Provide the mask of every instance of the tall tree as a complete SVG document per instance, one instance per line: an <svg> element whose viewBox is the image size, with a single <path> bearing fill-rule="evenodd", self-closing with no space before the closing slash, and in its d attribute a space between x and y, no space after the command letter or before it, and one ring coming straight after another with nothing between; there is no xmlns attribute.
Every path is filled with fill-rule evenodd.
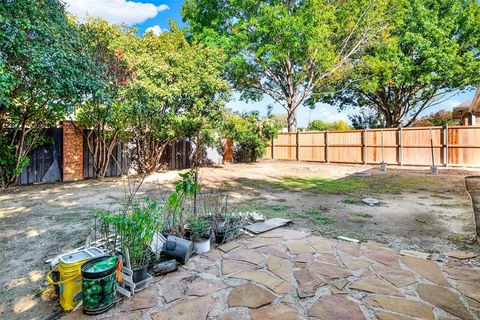
<svg viewBox="0 0 480 320"><path fill-rule="evenodd" d="M65 115L73 110L73 106L84 97L92 84L88 75L92 62L84 51L76 25L68 20L63 3L57 0L24 0L10 1L2 0L0 4L0 172L1 186L7 187L15 182L22 169L29 162L28 154L31 149L44 142L42 136L44 129L63 119Z"/></svg>
<svg viewBox="0 0 480 320"><path fill-rule="evenodd" d="M137 171L148 173L158 170L161 165L161 158L166 146L176 139L195 136L205 125L219 120L221 113L221 108L228 97L228 84L222 79L221 66L224 60L224 55L221 50L213 48L207 48L200 44L187 41L184 33L172 24L170 32L164 32L159 35L148 33L142 38L136 38L132 40L131 45L125 52L125 57L134 70L134 77L123 93L127 108L129 129L131 133L134 146L133 157Z"/></svg>
<svg viewBox="0 0 480 320"><path fill-rule="evenodd" d="M265 94L286 109L288 117L288 131L295 131L297 122L296 116L298 108L302 105L314 106L320 99L324 82L337 78L347 67L351 60L358 55L367 42L385 31L383 14L388 8L388 0L296 0L249 0L245 1L223 0L186 0L183 9L184 20L189 23L192 36L209 44L224 48L229 57L227 65L228 77L234 89L240 91L244 100L260 100Z"/></svg>
<svg viewBox="0 0 480 320"><path fill-rule="evenodd" d="M350 107L369 108L375 111L388 127L408 126L412 124L421 112L432 106L440 104L450 97L452 93L465 89L480 82L480 6L477 0L405 0L401 8L392 15L393 25L390 37L370 44L362 58L355 61L354 67L345 81L339 81L331 90L336 93L328 97L324 101L336 103L341 107Z"/></svg>
<svg viewBox="0 0 480 320"><path fill-rule="evenodd" d="M121 139L125 139L128 134L127 128L128 124L127 118L128 114L125 109L121 96L121 92L131 79L132 72L123 56L123 49L126 42L130 42L134 38L135 29L125 29L118 25L113 25L103 20L90 18L87 22L80 24L80 29L84 46L94 63L94 67L91 71L91 77L97 79L97 86L93 87L88 98L80 105L76 114L76 119L82 127L87 129L85 132L88 150L93 162L95 177L100 178L104 177L112 158L112 151Z"/></svg>

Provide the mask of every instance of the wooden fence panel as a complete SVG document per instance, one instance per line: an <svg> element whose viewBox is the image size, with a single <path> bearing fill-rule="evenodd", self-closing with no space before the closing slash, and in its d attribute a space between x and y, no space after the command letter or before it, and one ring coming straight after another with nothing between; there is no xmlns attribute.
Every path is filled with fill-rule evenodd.
<svg viewBox="0 0 480 320"><path fill-rule="evenodd" d="M327 162L344 163L363 163L363 131L356 130L354 131L329 131L327 135L328 145L328 151L327 153L328 157Z"/></svg>
<svg viewBox="0 0 480 320"><path fill-rule="evenodd" d="M296 133L280 133L274 141L274 150L273 154L275 159L288 160L296 160L296 137L297 137Z"/></svg>
<svg viewBox="0 0 480 320"><path fill-rule="evenodd" d="M299 155L299 160L308 161L318 161L322 162L326 161L325 156L325 132L300 132L298 136L299 144L299 149L298 147Z"/></svg>
<svg viewBox="0 0 480 320"><path fill-rule="evenodd" d="M400 146L399 135L399 130L395 129L386 129L384 130L366 130L364 133L365 137L365 141L366 163L373 163L375 164L383 162L390 164L400 164L399 144ZM382 141L382 135L383 137L383 144Z"/></svg>
<svg viewBox="0 0 480 320"><path fill-rule="evenodd" d="M433 142L433 154L436 166L475 166L480 167L480 126L456 126L447 128L439 127L419 127L398 129L394 128L340 131L325 131L290 133L280 133L276 139L269 143L264 155L267 159L292 160L343 163L359 163L376 164L383 161L389 164L431 166L432 158L431 135Z"/></svg>
<svg viewBox="0 0 480 320"><path fill-rule="evenodd" d="M480 158L480 127L463 126L461 127L448 127L448 155L449 165L458 166L479 166Z"/></svg>

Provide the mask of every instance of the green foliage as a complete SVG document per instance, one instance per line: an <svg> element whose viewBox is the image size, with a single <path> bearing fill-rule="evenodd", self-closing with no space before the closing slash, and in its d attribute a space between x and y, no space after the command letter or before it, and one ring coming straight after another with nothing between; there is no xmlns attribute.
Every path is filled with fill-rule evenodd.
<svg viewBox="0 0 480 320"><path fill-rule="evenodd" d="M145 197L143 200L134 202L126 212L115 214L108 212L101 212L97 213L101 226L101 231L105 236L114 235L120 235L120 243L118 244L123 251L126 247L129 251L132 269L139 269L148 265L149 259L148 248L153 240L155 233L161 231L162 227L162 222L160 213L161 209L157 202Z"/></svg>
<svg viewBox="0 0 480 320"><path fill-rule="evenodd" d="M353 196L349 196L345 198L344 198L341 202L345 204L356 204L361 202L361 199L357 197Z"/></svg>
<svg viewBox="0 0 480 320"><path fill-rule="evenodd" d="M185 173L178 173L181 179L175 182L175 191L171 193L167 199L167 203L165 207L165 231L182 236L184 232L184 228L185 210L190 210L187 202L195 197L195 196L200 190L200 186L196 180L197 169L193 168ZM187 212L188 215L192 215L192 212Z"/></svg>
<svg viewBox="0 0 480 320"><path fill-rule="evenodd" d="M480 61L479 57L480 39L480 7L477 0L401 0L398 9L390 14L391 26L390 36L371 43L361 59L356 60L348 77L332 86L334 94L325 98L323 102L336 103L342 107L350 107L371 108L379 115L388 127L409 126L421 112L430 107L442 103L452 92L470 88L480 82Z"/></svg>
<svg viewBox="0 0 480 320"><path fill-rule="evenodd" d="M414 127L421 127L438 126L453 125L457 124L457 120L453 119L453 112L444 110L445 109L442 109L438 111L429 115L423 117L413 122L412 125Z"/></svg>
<svg viewBox="0 0 480 320"><path fill-rule="evenodd" d="M234 150L234 157L235 161L244 162L254 162L263 156L267 143L277 135L281 128L281 124L274 119L270 118L262 119L258 112L249 112L251 113L238 114L232 113L226 114L222 126L225 136L232 139L235 143Z"/></svg>
<svg viewBox="0 0 480 320"><path fill-rule="evenodd" d="M335 224L336 222L335 220L326 216L324 208L318 207L320 208L310 208L298 214L301 217L312 220L315 224L320 225L326 225Z"/></svg>
<svg viewBox="0 0 480 320"><path fill-rule="evenodd" d="M296 112L300 105L314 106L319 100L323 92L322 86L328 81L335 81L348 67L349 61L355 58L366 42L384 32L383 14L388 7L389 0L352 0L338 1L316 0L286 1L255 0L239 1L186 0L183 9L184 20L189 24L192 37L216 47L223 47L229 58L226 65L228 79L245 100L258 100L266 94L288 111L288 131L296 131Z"/></svg>
<svg viewBox="0 0 480 320"><path fill-rule="evenodd" d="M135 145L133 158L137 171L146 173L158 170L161 164L160 159L167 144L176 139L194 136L207 125L219 121L221 116L220 110L228 97L229 89L221 74L224 57L222 50L213 48L208 48L194 41L190 42L186 39L184 33L172 24L172 31L163 33L157 36L152 33L148 33L142 38L136 37L131 39L125 50L125 58L134 71L135 76L124 91L123 96L129 116L128 124L132 134L132 138Z"/></svg>
<svg viewBox="0 0 480 320"><path fill-rule="evenodd" d="M204 218L200 216L195 215L191 215L187 220L187 223L190 231L192 240L195 241L199 241L208 237L209 236L210 226L209 222Z"/></svg>
<svg viewBox="0 0 480 320"><path fill-rule="evenodd" d="M345 121L341 120L332 122L332 123L321 121L323 120L312 120L308 125L308 130L313 131L333 131L346 130L350 130L351 128Z"/></svg>
<svg viewBox="0 0 480 320"><path fill-rule="evenodd" d="M17 176L28 163L28 152L39 144L44 129L57 123L73 110L73 106L84 98L86 93L97 84L89 76L93 64L85 50L76 25L67 19L63 3L57 0L19 0L17 1L3 1L0 7L0 151L0 179L3 187L7 187L15 182Z"/></svg>

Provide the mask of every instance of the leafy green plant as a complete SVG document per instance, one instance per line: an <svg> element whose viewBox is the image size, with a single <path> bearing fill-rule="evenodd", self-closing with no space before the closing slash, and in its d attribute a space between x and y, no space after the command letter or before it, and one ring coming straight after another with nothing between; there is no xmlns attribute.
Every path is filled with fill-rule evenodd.
<svg viewBox="0 0 480 320"><path fill-rule="evenodd" d="M200 191L200 186L196 180L197 173L197 169L193 168L187 172L178 174L181 178L179 181L175 182L175 191L171 193L167 199L167 203L164 208L165 220L165 231L182 236L184 232L185 212L186 210L190 210L187 201L194 199L196 194Z"/></svg>
<svg viewBox="0 0 480 320"><path fill-rule="evenodd" d="M132 269L140 269L148 265L150 256L149 247L154 237L155 233L162 229L162 221L160 213L161 206L155 201L145 197L142 201L133 202L129 210L124 213L115 214L107 211L99 212L100 225L101 231L107 238L113 235L114 241L119 239L119 243L114 242L112 250L122 250L126 248L129 252Z"/></svg>
<svg viewBox="0 0 480 320"><path fill-rule="evenodd" d="M209 237L210 225L209 221L208 221L204 218L200 216L195 215L191 215L187 220L187 222L191 235L191 239L194 241L199 241L205 239Z"/></svg>

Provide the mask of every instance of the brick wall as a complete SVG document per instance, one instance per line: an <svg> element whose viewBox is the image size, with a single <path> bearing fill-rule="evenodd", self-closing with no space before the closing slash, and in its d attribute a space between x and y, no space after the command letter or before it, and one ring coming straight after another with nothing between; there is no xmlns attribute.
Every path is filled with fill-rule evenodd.
<svg viewBox="0 0 480 320"><path fill-rule="evenodd" d="M64 121L63 124L63 181L70 181L83 180L83 138L82 131L75 126L73 122L69 121Z"/></svg>

